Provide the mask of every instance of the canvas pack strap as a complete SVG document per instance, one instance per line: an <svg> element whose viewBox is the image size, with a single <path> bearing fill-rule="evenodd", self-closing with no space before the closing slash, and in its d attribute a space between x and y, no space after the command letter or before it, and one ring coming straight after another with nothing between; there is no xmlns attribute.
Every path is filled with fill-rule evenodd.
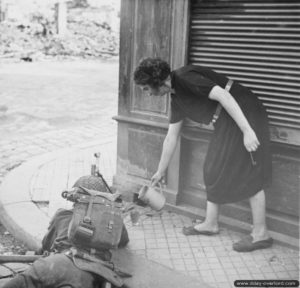
<svg viewBox="0 0 300 288"><path fill-rule="evenodd" d="M93 194L92 196L90 196L88 207L86 214L83 220L84 224L85 223L91 224L91 219L92 209L95 197Z"/></svg>
<svg viewBox="0 0 300 288"><path fill-rule="evenodd" d="M219 102L216 109L216 110L213 116L212 123L214 124L218 120L220 113L222 109L222 106ZM224 89L229 92L233 83L233 80L229 79Z"/></svg>

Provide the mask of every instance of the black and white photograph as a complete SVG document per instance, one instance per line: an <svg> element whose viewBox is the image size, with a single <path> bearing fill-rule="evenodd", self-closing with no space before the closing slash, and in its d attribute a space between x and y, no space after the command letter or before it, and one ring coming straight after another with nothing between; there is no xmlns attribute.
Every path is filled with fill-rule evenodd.
<svg viewBox="0 0 300 288"><path fill-rule="evenodd" d="M300 0L0 0L0 288L180 288L299 287L300 135Z"/></svg>

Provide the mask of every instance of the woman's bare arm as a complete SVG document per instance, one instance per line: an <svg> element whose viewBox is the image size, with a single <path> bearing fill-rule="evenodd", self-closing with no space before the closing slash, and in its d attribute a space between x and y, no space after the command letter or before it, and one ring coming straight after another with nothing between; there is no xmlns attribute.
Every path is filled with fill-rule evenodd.
<svg viewBox="0 0 300 288"><path fill-rule="evenodd" d="M164 141L163 146L162 154L160 160L157 171L153 176L151 179L152 186L154 186L160 181L164 174L169 164L176 147L178 139L181 129L183 121L179 121L179 122L172 124L169 125L168 132Z"/></svg>
<svg viewBox="0 0 300 288"><path fill-rule="evenodd" d="M229 92L219 86L214 86L209 95L209 98L213 100L218 101L222 106L234 120L241 130L244 136L244 145L248 152L257 150L259 144L260 144L254 131L251 127L240 107L236 101Z"/></svg>

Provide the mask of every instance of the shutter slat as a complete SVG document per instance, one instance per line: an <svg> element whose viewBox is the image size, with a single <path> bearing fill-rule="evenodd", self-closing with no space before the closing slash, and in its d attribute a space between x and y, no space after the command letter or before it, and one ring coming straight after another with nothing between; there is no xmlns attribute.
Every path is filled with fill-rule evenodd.
<svg viewBox="0 0 300 288"><path fill-rule="evenodd" d="M270 84L273 84L271 83L267 83L271 86L255 84L250 84L246 85L254 91L255 88L258 88L265 89L267 94L269 95L279 91L288 92L290 93L289 96L289 97L293 98L294 97L295 99L299 99L299 89L286 88L281 86L275 87ZM293 96L292 92L293 94L294 92L296 96ZM278 82L274 82L274 84L276 83ZM278 84L280 84L279 82Z"/></svg>
<svg viewBox="0 0 300 288"><path fill-rule="evenodd" d="M271 95L275 97L273 98L272 96L272 98L261 96L261 95L268 94L266 95L270 94L265 92L266 91L260 91L252 89L253 92L260 95L260 98L265 102L270 101L275 101L281 103L286 103L292 105L298 106L299 104L299 97L297 96L293 96L296 98L292 99L287 99L284 95L288 95L287 94L281 93L274 93ZM284 99L279 98L281 97L285 97ZM288 96L290 96L289 94Z"/></svg>
<svg viewBox="0 0 300 288"><path fill-rule="evenodd" d="M291 12L290 15L267 15L268 14L263 15L253 15L249 14L245 15L233 15L235 14L230 15L231 20L234 19L238 21L245 19L249 20L250 19L257 19L258 17L258 16L262 17L267 21L273 20L272 21L280 19L281 20L285 20L287 17L288 16L290 21L291 20L299 20L299 15ZM202 15L198 15L202 17L203 17L203 19L207 18L208 19L220 19L219 15L217 14L209 14L203 11L202 10Z"/></svg>
<svg viewBox="0 0 300 288"><path fill-rule="evenodd" d="M284 122L287 121L287 117L283 116L275 115L269 115L269 118L272 119L281 120L283 123L282 124L286 123ZM289 124L294 124L295 126L293 127L296 127L297 124L300 124L300 119L298 120L299 119L295 119L295 121L294 119L292 123Z"/></svg>
<svg viewBox="0 0 300 288"><path fill-rule="evenodd" d="M258 88L266 90L271 90L272 94L277 91L278 92L279 91L288 92L290 96L291 95L295 94L298 99L299 97L299 89L297 88L294 89L289 87L284 87L281 85L285 85L288 83L276 80L276 77L272 77L275 79L273 80L269 80L266 76L266 79L263 79L263 77L257 78L252 78L251 79L250 74L243 73L244 77L239 77L241 74L241 72L236 72L236 73L230 70L227 70L215 69L216 71L228 76L233 79L245 84L249 87L253 89L251 90ZM208 65L203 65L203 63L201 63L202 66L206 66L211 67ZM296 82L292 82L296 85L299 84ZM278 79L282 79L282 77L277 77ZM263 83L264 85L257 84L259 83ZM270 92L266 91L266 93L270 94ZM280 86L275 86L276 84ZM265 85L266 84L270 84L269 85Z"/></svg>
<svg viewBox="0 0 300 288"><path fill-rule="evenodd" d="M191 51L190 55L192 56L190 57L199 57L199 59L202 57L216 57L220 58L241 59L246 60L249 62L249 60L255 60L250 62L249 64L254 65L263 65L263 63L255 61L260 60L267 62L268 62L268 66L281 67L285 67L287 68L292 67L296 69L299 69L299 65L295 65L298 63L300 64L300 52L298 56L299 57L294 58L282 57L271 57L267 55L262 56L254 55L242 55L223 53L217 53L203 52L199 53L199 52L195 53ZM280 63L275 63L277 62L282 62Z"/></svg>
<svg viewBox="0 0 300 288"><path fill-rule="evenodd" d="M238 72L227 70L215 69L215 70L228 76L242 83L249 85L254 89L259 89L272 90L272 94L277 91L285 91L292 94L295 93L299 98L299 88L292 88L288 85L287 80L281 81L283 78L281 75L277 76L272 75L249 73L245 73L238 71ZM292 84L299 86L298 82L293 81L293 77L289 77L289 81L292 81ZM245 77L239 77L243 75ZM203 66L208 66L204 65L200 64ZM265 92L268 93L268 91Z"/></svg>
<svg viewBox="0 0 300 288"><path fill-rule="evenodd" d="M275 70L271 68L263 68L255 66L255 67L248 66L246 67L242 65L246 64L242 61L230 61L223 59L222 60L216 59L198 58L191 57L190 60L194 61L194 63L199 63L199 65L206 63L210 63L211 64L216 68L229 68L235 70L239 70L243 69L243 71L257 72L266 73L274 73L283 75L287 75L291 74L295 75L299 75L299 71L295 70L275 69L277 70ZM300 81L299 83L290 83L290 85L295 86L299 86ZM229 63L236 64L236 66L232 65L224 65L224 63ZM218 63L222 62L222 64ZM283 77L282 75L281 78Z"/></svg>
<svg viewBox="0 0 300 288"><path fill-rule="evenodd" d="M207 7L216 7L216 5L219 9L223 7L236 7L236 6L245 8L248 7L248 8L252 7L261 7L265 8L267 7L278 8L282 9L283 8L292 8L292 9L300 7L300 4L298 0L291 1L287 2L277 3L273 1L270 1L270 3L265 2L267 1L261 2L263 1L259 0L255 4L253 0L252 3L251 3L243 1L231 1L233 2L225 1L226 2L218 1L219 2L214 1L210 3L210 2L205 3L206 8ZM194 14L199 14L199 10L198 12L197 9L203 9L203 0L200 0L198 4L196 1L193 5L193 8ZM241 2L237 4L236 2Z"/></svg>
<svg viewBox="0 0 300 288"><path fill-rule="evenodd" d="M262 101L268 112L269 119L272 125L300 130L300 24L300 1L294 0L272 0L226 0L204 1L192 1L191 10L189 62L192 64L206 66L226 75L232 79L238 81L251 89Z"/></svg>
<svg viewBox="0 0 300 288"><path fill-rule="evenodd" d="M207 36L208 33L204 31L202 35L198 35L193 37L193 41L201 41L203 36L207 38L204 40L217 41L223 41L225 40L239 43L240 42L251 42L262 43L266 43L271 44L269 43L284 44L291 44L293 45L300 44L300 41L299 41L292 39L278 39L274 38L270 39L266 39L260 38L258 39L254 37L256 35L249 35L249 37L221 37L211 36L210 35L208 39Z"/></svg>
<svg viewBox="0 0 300 288"><path fill-rule="evenodd" d="M221 42L212 41L212 39L206 40L208 39L203 39L196 41L192 38L190 43L191 47L200 47L203 45L208 45L203 47L212 47L212 50L214 46L223 47L244 48L250 48L265 51L271 50L276 52L278 49L278 52L287 51L287 52L291 50L291 51L295 50L295 51L299 52L299 47L295 45L289 45L291 46L285 45L276 46L263 43L259 43L259 44L251 42L245 43L224 42L225 41Z"/></svg>
<svg viewBox="0 0 300 288"><path fill-rule="evenodd" d="M284 1L281 3L277 3L273 1L270 1L270 3L263 2L259 0L258 1L257 3L251 3L243 1L240 1L240 3L235 3L239 1L225 1L223 4L222 1L217 1L219 2L214 1L205 3L205 7L218 7L218 9L230 7L236 7L238 5L239 8L243 8L243 12L245 8L253 8L257 7L262 8L270 8L270 7L274 9L276 8L281 10L285 8L295 9L300 7L300 4L298 0L290 1L286 3ZM203 2L201 1L202 3L194 3L193 7L195 15L198 15L201 10L203 10Z"/></svg>
<svg viewBox="0 0 300 288"><path fill-rule="evenodd" d="M276 126L294 129L295 129L296 131L299 126L299 124L294 124L286 122L285 122L281 119L278 120L280 121L276 121L276 118L274 122L274 119L271 119L271 121L269 121L270 124Z"/></svg>
<svg viewBox="0 0 300 288"><path fill-rule="evenodd" d="M293 13L297 14L298 13L290 10L292 9L259 9L259 7L256 8L258 9L250 8L249 9L245 8L244 7L243 12L247 14L245 15L239 15L236 9L233 9L226 7L222 9L222 13L223 15L230 14L230 16L235 15L233 16L248 17L252 14L255 14L256 18L261 14L270 14L270 16L272 16L276 15ZM210 8L203 9L199 9L199 14L197 15L206 14L220 14L220 9L218 6L218 9L208 9ZM299 6L295 6L292 8L299 8Z"/></svg>
<svg viewBox="0 0 300 288"><path fill-rule="evenodd" d="M295 117L295 120L297 117L300 121L299 111L300 111L298 108L295 108L295 111L284 111L282 110L287 109L291 108L283 105L271 104L265 104L265 108L266 106L269 112L270 111L272 113L276 113L278 115L287 115Z"/></svg>
<svg viewBox="0 0 300 288"><path fill-rule="evenodd" d="M221 24L220 26L214 25L200 25L193 22L191 26L192 31L193 35L202 34L204 33L197 29L202 29L211 35L218 34L226 32L226 35L236 35L243 36L248 34L241 33L241 31L251 32L255 30L255 36L262 36L267 35L270 37L297 37L299 33L299 29L296 27L289 27L289 33L286 33L286 28L282 27L278 28L277 27L257 26L250 26L249 24L246 26L239 25L235 26ZM268 32L277 32L275 33L266 33ZM227 32L231 30L233 32ZM263 34L260 32L264 32Z"/></svg>
<svg viewBox="0 0 300 288"><path fill-rule="evenodd" d="M283 20L274 21L271 23L267 23L258 19L259 20L247 21L249 20L244 21L241 23L237 23L237 21L226 20L226 25L230 25L230 26L234 25L239 27L242 26L246 26L244 27L251 26L263 26L263 27L267 26L271 26L282 25L283 24L290 27L291 26L297 26L294 21L281 21ZM219 27L224 25L224 22L221 21L217 22L215 20L199 18L193 18L191 21L192 25L215 25L216 28L220 28ZM279 27L279 31L280 29L284 30L284 28L283 27Z"/></svg>
<svg viewBox="0 0 300 288"><path fill-rule="evenodd" d="M233 76L236 75L240 75L240 73L236 73L230 72L234 79L242 83L243 83L247 84L245 85L254 89L258 88L260 89L271 90L272 94L277 91L279 91L288 92L290 96L294 93L297 97L298 99L299 95L299 88L292 88L285 82L287 81L279 81L283 79L281 78L283 77L273 77L269 79L266 76L265 80L263 77L259 78L251 78L249 74L243 74L248 78L244 78L237 76ZM230 75L228 72L227 74L224 70L220 72L226 75ZM299 86L298 82L292 82L295 86ZM268 91L266 91L266 93L271 93Z"/></svg>
<svg viewBox="0 0 300 288"><path fill-rule="evenodd" d="M251 57L253 55L278 56L275 58L271 58L275 60L273 61L278 61L278 59L282 59L284 61L293 58L294 56L296 60L300 60L300 52L291 52L285 53L284 57L285 56L289 58L281 58L282 55L283 54L277 51L266 51L245 49L239 49L239 47L230 49L216 47L210 46L206 46L208 47L191 47L190 52L190 54L195 53L199 53L201 54L207 52L211 52L212 50L216 53L225 53L233 55L237 55L237 54Z"/></svg>

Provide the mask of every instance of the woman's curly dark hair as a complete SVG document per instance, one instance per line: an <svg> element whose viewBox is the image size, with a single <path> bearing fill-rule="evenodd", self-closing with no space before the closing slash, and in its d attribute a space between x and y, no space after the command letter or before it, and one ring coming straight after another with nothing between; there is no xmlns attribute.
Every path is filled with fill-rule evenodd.
<svg viewBox="0 0 300 288"><path fill-rule="evenodd" d="M141 61L136 69L135 68L134 75L134 82L138 85L148 85L153 88L156 89L160 87L164 82L170 74L171 70L170 69L170 65L165 61L159 58L146 58Z"/></svg>

